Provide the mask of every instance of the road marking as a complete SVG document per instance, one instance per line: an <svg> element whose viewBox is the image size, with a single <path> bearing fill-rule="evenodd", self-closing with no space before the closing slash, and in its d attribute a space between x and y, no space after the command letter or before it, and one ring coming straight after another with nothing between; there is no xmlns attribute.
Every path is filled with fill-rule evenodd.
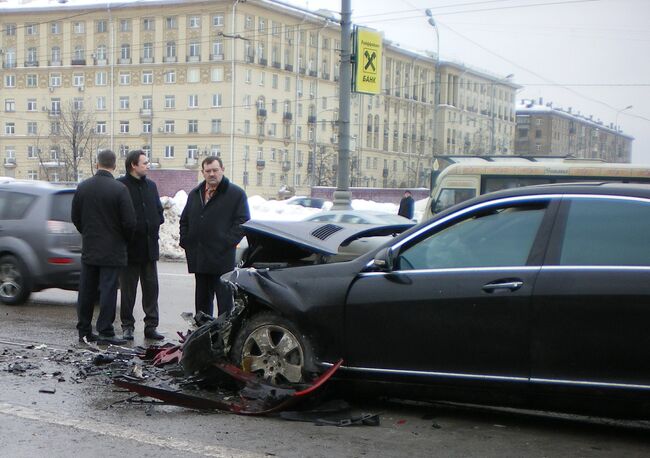
<svg viewBox="0 0 650 458"><path fill-rule="evenodd" d="M80 430L117 438L136 441L145 444L186 452L215 457L244 457L259 458L267 455L239 449L221 446L205 445L171 438L157 437L153 434L146 432L98 421L87 418L81 419L64 416L61 412L53 413L43 410L38 410L27 407L0 402L0 413L30 420L62 426L70 427Z"/></svg>

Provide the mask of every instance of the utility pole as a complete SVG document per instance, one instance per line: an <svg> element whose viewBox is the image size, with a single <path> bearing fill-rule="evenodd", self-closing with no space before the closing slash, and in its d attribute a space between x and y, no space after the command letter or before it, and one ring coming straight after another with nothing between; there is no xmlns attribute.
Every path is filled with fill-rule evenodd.
<svg viewBox="0 0 650 458"><path fill-rule="evenodd" d="M333 210L343 210L351 208L351 194L349 188L350 130L351 66L351 45L350 41L351 31L351 0L341 0L341 38L339 96L339 144L337 188L333 196Z"/></svg>

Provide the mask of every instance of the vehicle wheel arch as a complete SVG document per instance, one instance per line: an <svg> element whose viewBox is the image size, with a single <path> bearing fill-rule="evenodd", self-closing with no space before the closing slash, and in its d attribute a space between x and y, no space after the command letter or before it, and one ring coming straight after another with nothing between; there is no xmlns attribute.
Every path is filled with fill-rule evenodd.
<svg viewBox="0 0 650 458"><path fill-rule="evenodd" d="M21 305L25 303L31 294L34 280L33 275L24 261L21 257L6 251L0 254L0 295L1 293L0 301L7 305Z"/></svg>

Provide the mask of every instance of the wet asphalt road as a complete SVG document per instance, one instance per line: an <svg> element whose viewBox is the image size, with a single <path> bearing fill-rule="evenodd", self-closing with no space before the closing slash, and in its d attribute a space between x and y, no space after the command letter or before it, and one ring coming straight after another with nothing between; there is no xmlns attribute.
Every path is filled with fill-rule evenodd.
<svg viewBox="0 0 650 458"><path fill-rule="evenodd" d="M188 456L386 457L405 456L545 457L564 456L597 457L650 457L650 424L641 422L619 422L504 410L378 401L357 402L357 407L364 411L381 412L381 425L377 427L362 426L341 428L283 421L278 418L243 417L224 413L207 413L171 406L124 402L132 395L119 391L100 376L75 381L75 367L55 360L82 358L84 350L76 344L75 315L76 292L49 290L34 295L28 304L18 307L0 306L0 455L16 457L67 457L71 455L108 457L139 456L165 457ZM185 331L187 326L180 316L181 312L193 310L193 278L187 274L184 263L159 263L161 324L159 330L174 342L176 331ZM136 345L145 344L142 334L142 313L136 305ZM22 373L8 372L8 366L16 361L31 364L35 367ZM41 349L24 349L30 344L46 344ZM56 392L43 394L42 389Z"/></svg>

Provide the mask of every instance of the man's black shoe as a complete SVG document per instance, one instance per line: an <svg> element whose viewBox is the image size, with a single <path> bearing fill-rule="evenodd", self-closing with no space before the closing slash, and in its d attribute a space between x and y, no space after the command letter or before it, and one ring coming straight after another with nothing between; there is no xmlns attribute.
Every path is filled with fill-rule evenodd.
<svg viewBox="0 0 650 458"><path fill-rule="evenodd" d="M117 338L118 337L113 336L109 336L101 334L99 334L97 340L97 344L100 345L122 345L126 343L126 340Z"/></svg>
<svg viewBox="0 0 650 458"><path fill-rule="evenodd" d="M123 330L123 339L126 340L130 341L134 340L134 330L128 328Z"/></svg>
<svg viewBox="0 0 650 458"><path fill-rule="evenodd" d="M163 335L159 333L154 329L150 330L145 330L145 338L155 340L163 340L165 339L164 335Z"/></svg>
<svg viewBox="0 0 650 458"><path fill-rule="evenodd" d="M89 333L91 334L83 335L79 336L79 342L81 343L85 343L85 341L90 342L96 342L98 339L98 335L93 333ZM83 339L85 338L86 340Z"/></svg>

